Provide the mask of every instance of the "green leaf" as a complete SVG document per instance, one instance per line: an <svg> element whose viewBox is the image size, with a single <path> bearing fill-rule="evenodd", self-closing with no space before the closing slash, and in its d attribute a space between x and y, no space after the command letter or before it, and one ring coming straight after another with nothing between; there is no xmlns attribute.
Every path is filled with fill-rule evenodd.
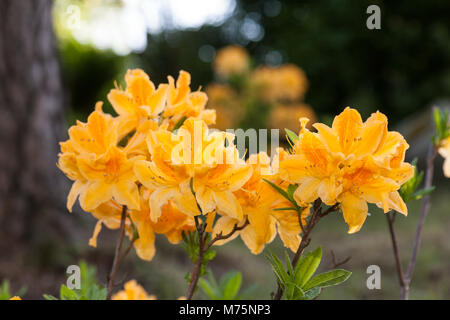
<svg viewBox="0 0 450 320"><path fill-rule="evenodd" d="M43 295L44 299L47 300L58 300L57 298L52 295L44 294Z"/></svg>
<svg viewBox="0 0 450 320"><path fill-rule="evenodd" d="M265 254L267 260L271 263L273 271L280 285L284 286L286 282L290 281L290 277L289 276L284 269L284 268L280 260L269 250L268 250L270 254Z"/></svg>
<svg viewBox="0 0 450 320"><path fill-rule="evenodd" d="M291 202L296 203L296 201L294 199L294 193L298 187L298 185L294 184L290 184L287 189L287 194Z"/></svg>
<svg viewBox="0 0 450 320"><path fill-rule="evenodd" d="M175 131L181 127L187 118L185 117L187 116L183 116L175 125L172 131L174 132Z"/></svg>
<svg viewBox="0 0 450 320"><path fill-rule="evenodd" d="M284 207L282 208L276 208L272 210L274 211L297 211L297 208L291 207Z"/></svg>
<svg viewBox="0 0 450 320"><path fill-rule="evenodd" d="M220 298L220 293L217 287L216 287L212 284L206 280L202 278L200 278L199 281L199 285L203 292L211 299L215 300L219 300Z"/></svg>
<svg viewBox="0 0 450 320"><path fill-rule="evenodd" d="M287 135L292 144L296 144L294 143L299 139L297 135L297 134L290 130L286 128L285 127L285 131Z"/></svg>
<svg viewBox="0 0 450 320"><path fill-rule="evenodd" d="M78 300L78 296L73 290L68 288L67 286L63 284L60 289L60 299L63 300Z"/></svg>
<svg viewBox="0 0 450 320"><path fill-rule="evenodd" d="M285 198L290 202L297 208L298 208L298 206L294 199L290 197L288 193L278 186L272 182L266 179L262 179L271 186Z"/></svg>
<svg viewBox="0 0 450 320"><path fill-rule="evenodd" d="M320 274L315 276L306 283L303 287L304 290L307 291L315 287L319 287L322 288L339 284L347 280L350 276L352 272L342 269L337 269L331 271Z"/></svg>
<svg viewBox="0 0 450 320"><path fill-rule="evenodd" d="M308 282L317 269L320 263L322 256L322 250L320 246L317 249L307 254L297 265L295 269L295 283L302 287Z"/></svg>
<svg viewBox="0 0 450 320"><path fill-rule="evenodd" d="M299 298L304 296L304 292L299 285L293 282L288 282L286 285L285 296L286 300L298 300Z"/></svg>
<svg viewBox="0 0 450 320"><path fill-rule="evenodd" d="M292 277L290 278L294 278L294 272L289 256L287 251L285 251L285 257L287 268L288 268L289 274Z"/></svg>
<svg viewBox="0 0 450 320"><path fill-rule="evenodd" d="M236 271L232 272L231 272L224 276L224 277L230 274L230 275L222 288L223 295L223 299L226 300L231 300L235 298L239 291L242 283L242 274L239 272L234 272Z"/></svg>
<svg viewBox="0 0 450 320"><path fill-rule="evenodd" d="M431 193L435 188L435 186L430 186L432 187L422 189L418 191L413 194L412 194L411 198L415 200L419 200L420 199L424 196Z"/></svg>
<svg viewBox="0 0 450 320"><path fill-rule="evenodd" d="M299 298L302 300L311 300L317 297L321 292L321 288L319 287L315 287L305 292L303 297Z"/></svg>

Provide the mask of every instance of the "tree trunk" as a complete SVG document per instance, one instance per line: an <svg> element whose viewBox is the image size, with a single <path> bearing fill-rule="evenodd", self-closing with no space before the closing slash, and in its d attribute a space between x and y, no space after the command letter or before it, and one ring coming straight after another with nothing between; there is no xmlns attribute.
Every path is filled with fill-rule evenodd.
<svg viewBox="0 0 450 320"><path fill-rule="evenodd" d="M0 261L9 258L17 243L35 243L36 234L45 234L52 228L45 228L42 223L52 224L56 213L63 216L65 183L56 166L58 148L58 141L62 139L65 126L61 78L53 30L51 12L52 0L1 0L0 5Z"/></svg>

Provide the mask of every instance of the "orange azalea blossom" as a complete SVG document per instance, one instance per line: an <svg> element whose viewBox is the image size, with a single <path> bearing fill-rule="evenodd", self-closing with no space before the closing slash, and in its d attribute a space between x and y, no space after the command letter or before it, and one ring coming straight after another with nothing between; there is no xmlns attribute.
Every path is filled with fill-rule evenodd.
<svg viewBox="0 0 450 320"><path fill-rule="evenodd" d="M80 196L80 204L83 209L88 212L93 210L103 203L108 201L113 198L122 205L126 205L131 209L139 209L140 205L139 200L139 191L133 171L134 162L137 158L128 159L126 155L120 147L111 146L109 150L98 158L94 158L88 155L80 155L77 159L77 165L82 175L86 180L76 180L77 188L72 192L73 199L71 199L71 204L79 194Z"/></svg>
<svg viewBox="0 0 450 320"><path fill-rule="evenodd" d="M130 240L134 238L132 224L134 224L138 234L138 238L134 242L134 247L138 256L143 260L150 261L154 257L155 251L155 234L164 234L171 244L178 244L182 239L182 231L188 232L195 230L195 224L193 218L181 212L170 202L161 208L162 213L156 224L150 220L150 213L147 201L152 191L144 190L141 195L141 210L129 210L130 219L126 220L125 230ZM103 224L112 229L119 229L121 218L122 207L116 201L112 200L97 207L92 213L98 220L92 237L88 243L95 248L97 245L97 238Z"/></svg>
<svg viewBox="0 0 450 320"><path fill-rule="evenodd" d="M386 212L394 210L406 215L407 208L398 192L399 187L412 177L414 172L413 166L404 162L405 151L410 147L405 140L398 132L388 131L386 116L379 112L374 113L364 123L357 110L347 107L342 113L335 118L331 128L321 123L317 123L312 126L317 129L317 133L310 132L306 127L308 120L304 118L300 119L301 127L299 138L293 147L293 153L289 154L283 150L279 150L279 174L286 182L298 184L294 197L298 204L304 206L319 198L329 206L340 203L344 218L349 227L349 234L359 231L365 221L368 211L367 202L375 204Z"/></svg>
<svg viewBox="0 0 450 320"><path fill-rule="evenodd" d="M301 239L300 235L301 229L296 211L273 211L277 208L293 206L266 182L262 179L272 180L275 183L280 183L279 179L273 174L267 174L270 169L270 159L266 153L258 153L260 154L250 156L248 162L252 164L253 168L253 173L251 177L244 185L241 189L235 192L236 197L237 197L245 215L243 219L237 219L225 216L218 219L213 229L213 234L216 235L220 233L225 234L230 233L235 225L242 226L247 218L250 224L242 230L233 234L229 239L216 242L217 245L221 245L236 238L239 235L253 254L259 254L264 248L266 244L271 242L275 238L277 230L285 246L295 252L298 248ZM309 214L310 207L308 206L302 211L302 222L305 227L306 224L306 218Z"/></svg>
<svg viewBox="0 0 450 320"><path fill-rule="evenodd" d="M234 218L243 219L242 209L233 192L238 191L250 177L253 169L239 158L236 147L231 143L226 148L225 143L226 139L234 139L233 135L222 132L210 132L204 121L191 118L186 120L176 133L165 130L154 131L149 134L147 140L149 152L152 156L151 161L139 160L135 162L134 170L136 176L141 183L150 190L154 190L150 197L150 213L153 221L157 221L161 214L161 207L171 199L178 209L186 214L193 216L201 213L206 214L214 211ZM200 206L202 212L198 211ZM229 155L232 159L227 158Z"/></svg>
<svg viewBox="0 0 450 320"><path fill-rule="evenodd" d="M149 295L142 286L137 283L136 280L131 280L127 282L126 282L124 286L124 290L122 290L118 292L112 296L112 300L156 300L156 296L154 295Z"/></svg>
<svg viewBox="0 0 450 320"><path fill-rule="evenodd" d="M445 176L449 178L450 178L450 137L449 137L442 141L438 150L441 156L444 157L443 171Z"/></svg>
<svg viewBox="0 0 450 320"><path fill-rule="evenodd" d="M125 76L126 86L126 90L121 90L120 88L112 89L109 93L107 97L116 112L117 112L120 125L119 130L120 135L124 136L139 126L143 121L155 118L164 110L168 88L168 84L160 84L157 89L146 73L140 69L128 70Z"/></svg>
<svg viewBox="0 0 450 320"><path fill-rule="evenodd" d="M15 296L9 299L10 300L22 300L19 296Z"/></svg>
<svg viewBox="0 0 450 320"><path fill-rule="evenodd" d="M89 183L87 178L80 169L78 161L81 156L95 161L104 156L107 151L118 142L117 123L112 116L103 113L102 108L102 103L100 102L95 105L95 110L88 118L87 123L77 121L77 124L69 129L69 140L60 143L61 149L57 166L74 182L68 196L67 205L68 210L71 211L77 197L85 188Z"/></svg>
<svg viewBox="0 0 450 320"><path fill-rule="evenodd" d="M204 92L197 91L192 93L190 87L191 78L190 74L181 70L175 86L175 81L170 75L168 78L169 82L168 86L167 103L163 115L165 119L163 123L167 123L169 130L173 129L178 122L184 118L194 118L204 120L206 124L214 124L216 117L215 110L211 109L206 110L205 108L208 98Z"/></svg>

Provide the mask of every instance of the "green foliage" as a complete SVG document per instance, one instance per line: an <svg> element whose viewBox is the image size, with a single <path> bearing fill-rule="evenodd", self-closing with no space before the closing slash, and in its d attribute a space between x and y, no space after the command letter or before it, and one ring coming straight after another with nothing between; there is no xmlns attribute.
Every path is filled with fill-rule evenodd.
<svg viewBox="0 0 450 320"><path fill-rule="evenodd" d="M21 296L26 293L26 288L24 287L22 287L19 291L14 294L11 293L10 284L8 280L6 279L4 280L3 280L0 286L0 300L8 300L14 296Z"/></svg>
<svg viewBox="0 0 450 320"><path fill-rule="evenodd" d="M183 240L182 246L185 250L192 261L195 264L198 258L199 252L199 237L197 232L193 232L185 233L184 230L182 234ZM207 275L206 266L210 261L214 259L216 255L216 251L215 251L210 248L203 253L203 258L201 267L199 277L203 277L206 273ZM185 276L186 281L189 283L191 282L191 276L189 272ZM211 236L210 234L207 235L206 244L210 241Z"/></svg>
<svg viewBox="0 0 450 320"><path fill-rule="evenodd" d="M425 195L430 193L436 188L433 186L429 188L418 189L423 179L424 172L422 171L419 172L417 168L417 159L414 159L411 164L414 166L414 176L409 180L402 185L399 191L400 195L405 203L413 200L417 200L421 199Z"/></svg>
<svg viewBox="0 0 450 320"><path fill-rule="evenodd" d="M97 282L96 277L96 271L95 267L89 266L86 262L82 261L79 264L80 268L81 278L81 283L80 289L69 289L66 285L62 284L60 288L59 299L61 300L106 300L107 290ZM59 300L57 298L51 295L45 294L42 296L47 300Z"/></svg>
<svg viewBox="0 0 450 320"><path fill-rule="evenodd" d="M251 286L239 294L242 283L242 273L235 271L230 271L221 277L218 283L211 272L208 273L208 279L203 278L199 280L199 286L205 295L209 298L213 300L236 300L245 299L251 291L255 289L255 286Z"/></svg>
<svg viewBox="0 0 450 320"><path fill-rule="evenodd" d="M285 255L287 272L279 258L269 251L266 257L271 264L278 283L284 291L286 300L311 300L318 296L323 288L339 284L347 280L350 276L351 272L341 269L336 269L317 275L313 277L321 261L322 255L322 250L320 246L317 249L303 256L294 268L291 263L288 254Z"/></svg>
<svg viewBox="0 0 450 320"><path fill-rule="evenodd" d="M277 210L301 210L301 208L297 203L294 198L293 195L298 186L298 185L294 184L290 184L287 189L286 191L281 188L272 182L266 179L262 179L267 183L279 193L293 205L293 207L291 208L284 208L274 209Z"/></svg>
<svg viewBox="0 0 450 320"><path fill-rule="evenodd" d="M298 135L292 131L286 128L285 129L287 137L292 145L295 144L295 143L298 139Z"/></svg>
<svg viewBox="0 0 450 320"><path fill-rule="evenodd" d="M443 111L438 108L436 108L433 115L436 133L433 137L433 143L437 146L439 145L441 141L442 141L450 136L450 124L449 113L447 109Z"/></svg>

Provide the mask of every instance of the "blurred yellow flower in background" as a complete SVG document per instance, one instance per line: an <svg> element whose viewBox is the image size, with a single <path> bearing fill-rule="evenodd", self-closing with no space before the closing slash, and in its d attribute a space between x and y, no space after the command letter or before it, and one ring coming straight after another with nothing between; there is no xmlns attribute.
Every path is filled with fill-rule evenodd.
<svg viewBox="0 0 450 320"><path fill-rule="evenodd" d="M208 107L216 111L217 118L214 127L220 130L225 130L237 127L244 114L245 111L242 105L244 102L240 100L236 91L230 86L226 84L216 84L212 83L205 88L205 91L208 96Z"/></svg>
<svg viewBox="0 0 450 320"><path fill-rule="evenodd" d="M118 292L112 296L112 300L156 300L156 296L154 295L149 295L142 286L137 283L136 280L131 280L127 282L126 282L124 286L124 289Z"/></svg>
<svg viewBox="0 0 450 320"><path fill-rule="evenodd" d="M214 72L220 77L226 78L232 75L237 75L245 73L249 68L250 62L250 58L248 52L243 48L239 46L235 45L231 45L226 47L219 50L216 55L213 64Z"/></svg>
<svg viewBox="0 0 450 320"><path fill-rule="evenodd" d="M311 121L307 125L307 129L312 129L312 125L317 121L316 115L312 108L308 105L303 103L287 104L278 103L274 105L269 115L269 127L282 129L286 128L292 131L296 131L298 127L298 119L303 118L307 118Z"/></svg>
<svg viewBox="0 0 450 320"><path fill-rule="evenodd" d="M277 67L262 66L257 68L250 74L250 84L261 98L269 102L288 102L302 100L308 88L308 81L305 74L302 69L292 64L287 64Z"/></svg>

